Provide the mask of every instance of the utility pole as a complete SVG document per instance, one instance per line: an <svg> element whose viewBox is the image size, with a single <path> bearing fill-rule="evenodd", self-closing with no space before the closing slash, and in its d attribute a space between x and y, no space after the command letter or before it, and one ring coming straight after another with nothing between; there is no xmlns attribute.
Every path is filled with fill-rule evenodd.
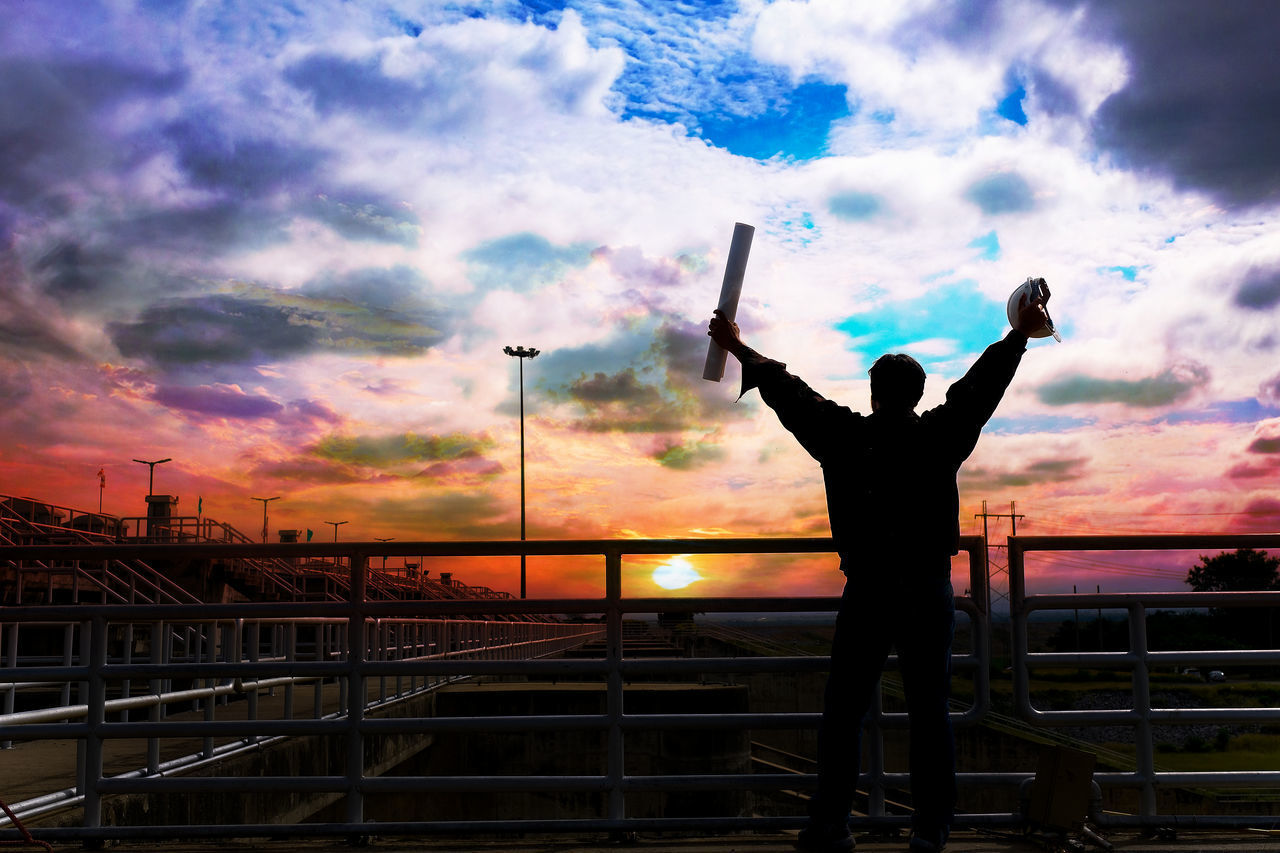
<svg viewBox="0 0 1280 853"><path fill-rule="evenodd" d="M540 350L520 346L513 348L507 345L503 350L506 355L518 358L520 365L520 477L521 494L520 517L520 539L523 543L526 539L526 520L525 505L524 422L523 363L526 358L531 359L540 354ZM522 550L520 569L520 599L526 599L526 555Z"/></svg>
<svg viewBox="0 0 1280 853"><path fill-rule="evenodd" d="M280 495L267 498L253 497L250 499L263 502L263 519L262 540L265 545L268 541L268 525L267 504L271 501L280 499Z"/></svg>
<svg viewBox="0 0 1280 853"><path fill-rule="evenodd" d="M1008 605L1008 576L1007 545L992 545L989 538L989 519L1009 518L1011 523L1011 535L1016 535L1016 521L1024 516L1016 513L1016 502L1010 501L1010 513L988 513L987 501L983 500L982 513L976 514L974 518L982 518L983 524L985 571L987 579L988 593L991 603L991 610L994 611L996 601L1002 598ZM991 556L991 548L1006 548L1005 563L993 563ZM1003 586L998 588L993 579L996 574L1004 574Z"/></svg>

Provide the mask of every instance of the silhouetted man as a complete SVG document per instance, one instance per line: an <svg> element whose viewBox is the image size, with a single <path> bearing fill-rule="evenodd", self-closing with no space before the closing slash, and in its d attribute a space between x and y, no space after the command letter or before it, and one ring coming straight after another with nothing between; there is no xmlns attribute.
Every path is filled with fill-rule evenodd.
<svg viewBox="0 0 1280 853"><path fill-rule="evenodd" d="M1030 335L1044 328L1048 317L1041 303L1024 308L1014 329L987 348L967 373L948 389L944 404L918 415L913 411L923 392L926 372L908 354L885 354L870 367L872 414L864 416L821 396L779 364L744 345L737 326L717 311L707 334L742 363L742 393L756 387L783 424L823 467L832 536L847 580L838 615L818 743L819 789L810 803L810 820L797 841L798 848L816 853L838 853L855 847L847 825L860 769L861 725L891 646L897 649L910 721L910 768L913 805L911 851L940 851L949 833L955 802L954 744L948 709L954 617L950 559L959 549L957 473L1013 378Z"/></svg>

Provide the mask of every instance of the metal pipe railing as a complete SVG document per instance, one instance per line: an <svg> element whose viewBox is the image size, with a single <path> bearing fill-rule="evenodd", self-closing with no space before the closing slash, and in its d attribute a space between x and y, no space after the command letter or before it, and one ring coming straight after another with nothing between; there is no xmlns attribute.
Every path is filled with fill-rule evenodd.
<svg viewBox="0 0 1280 853"><path fill-rule="evenodd" d="M633 775L626 772L627 735L660 729L812 729L820 716L813 713L627 714L623 700L627 680L654 674L818 671L827 664L824 657L629 659L623 644L625 614L661 612L833 612L836 598L624 597L624 556L661 554L800 554L830 551L830 539L751 539L256 545L59 546L58 559L295 557L304 554L346 563L348 601L305 603L95 605L70 607L0 608L0 623L62 622L68 626L67 649L77 629L93 641L62 665L23 666L10 647L0 682L86 683L85 722L12 725L0 717L0 738L74 736L86 745L86 825L65 838L163 837L161 829L93 825L91 819L104 794L226 786L242 791L319 790L347 795L344 821L308 827L307 834L364 834L364 795L376 791L556 789L597 791L605 796L601 816L582 820L432 821L377 824L379 832L539 831L540 826L625 832L657 827L698 830L795 827L802 817L640 819L626 814L631 792L761 788L807 789L815 783L812 774ZM1151 709L1148 672L1153 665L1223 659L1217 651L1151 652L1145 645L1145 614L1158 606L1238 606L1239 594L1161 593L1027 596L1022 556L1027 550L1280 547L1280 536L1149 537L1016 537L1010 540L1010 596L1013 619L1015 698L1024 717L1036 725L1107 721L1131 725L1149 744L1154 723L1212 720L1274 720L1275 709ZM538 777L365 777L362 765L365 740L390 734L475 731L521 732L600 731L607 753L600 776ZM366 601L368 556L438 557L595 555L604 561L604 594L600 598ZM203 736L210 756L214 737L286 737L306 733L342 734L347 760L344 774L301 781L275 777L233 777L197 782L155 778L160 764L126 778L102 779L99 763L102 742L113 738ZM203 697L205 720L113 721L103 685L135 680L204 680L207 691L236 678L250 682L283 678L280 687L304 679L340 685L339 713L322 717L317 686L313 719L230 721L212 715L214 696ZM603 677L604 713L530 717L375 717L368 712L387 700L391 678L416 690L462 676L501 675ZM1029 667L1081 663L1134 669L1134 709L1109 712L1051 712L1031 707ZM1129 651L1064 655L1028 652L1026 616L1037 609L1121 606L1131 615ZM975 682L974 706L954 715L961 722L979 722L989 711L989 615L982 539L966 539L971 595L956 602L973 626L973 652L955 657L956 670L972 672ZM1280 782L1276 773L1166 773L1140 757L1137 772L1098 774L1101 784L1139 787L1143 806L1135 822L1155 821L1155 783L1229 786ZM146 662L95 651L110 625L153 625L151 637L190 635L196 649ZM886 772L877 750L880 728L904 725L903 715L877 714L869 743L871 808L865 825L890 826L904 821L883 811L885 787L905 784L905 774ZM491 619L485 625L450 617L550 614L603 616L603 626L574 623L577 633L545 642L509 631L528 623ZM604 658L594 660L516 659L550 653L604 630ZM280 833L248 825L229 827L170 827L169 832L190 837ZM1021 786L1033 773L960 774L960 784ZM0 548L0 561L50 557L53 546ZM262 652L274 622L293 627L285 651ZM1241 661L1274 663L1280 651L1250 650L1237 653ZM967 823L1017 823L1019 815L963 815ZM305 655L296 633L310 623L314 626ZM1280 606L1271 598L1253 606ZM303 606L311 622L296 618Z"/></svg>
<svg viewBox="0 0 1280 853"><path fill-rule="evenodd" d="M623 554L720 553L812 553L830 550L830 540L794 540L673 540L632 542L398 543L376 548L359 542L340 546L151 545L133 548L153 559L260 556L276 558L305 553L346 561L350 574L348 602L307 604L307 612L323 620L313 660L299 660L295 647L280 660L251 660L254 643L219 660L162 660L166 679L336 679L342 687L340 719L230 722L207 717L202 721L107 722L105 713L123 708L101 701L102 719L79 731L86 741L133 737L268 737L341 731L346 739L347 771L337 788L347 796L347 827L363 822L363 791L392 787L440 785L413 779L370 785L362 770L363 741L369 736L437 731L603 731L608 746L605 774L590 783L608 794L604 822L613 827L627 825L626 798L630 791L708 787L781 787L781 780L731 774L693 782L682 777L635 777L624 772L626 734L663 729L768 728L813 728L819 714L643 715L625 713L623 695L625 680L668 666L681 669L686 661L627 660L622 643L624 614L677 608L731 613L767 609L779 611L834 611L839 599L622 598ZM473 556L521 552L533 554L598 554L605 559L604 599L365 601L369 552L426 556ZM563 717L373 718L365 714L363 683L373 678L448 679L472 674L602 675L606 682L606 713ZM217 627L237 622L229 644L244 641L246 623L293 617L299 610L293 605L258 603L230 605L113 605L27 609L26 618L82 620L87 614L99 624L152 622L159 626L189 625L210 647ZM551 613L605 615L606 652L603 661L515 660L538 655L544 644L536 637L509 633L529 630L529 622L411 621L411 617L473 614L480 610L491 615ZM957 668L973 672L978 685L969 718L976 718L987 703L985 578L979 570L982 540L966 539L974 597L957 602L973 623L974 652L957 660ZM72 666L23 668L24 680L86 678L96 682L154 677L158 664L103 660ZM438 624L454 624L472 629L419 642L434 652L405 657L390 651L388 625L416 625L419 631ZM93 766L84 776L93 793L87 802L95 811L102 795L133 787L173 785L174 791L187 783L156 779L154 761L148 773L104 781ZM708 659L702 671L767 672L797 668L793 659ZM67 724L33 723L19 728L0 719L0 735L65 736ZM273 790L282 782L252 777L223 782L240 791ZM873 770L873 787L892 777L880 764ZM353 642L333 643L332 627L340 625ZM577 639L598 633L599 627L577 625ZM826 658L804 658L804 668L822 668ZM545 780L529 777L520 784L542 790ZM886 725L901 725L903 715L886 715ZM189 698L205 700L207 713L213 697L203 692ZM470 660L481 649L496 660ZM523 829L530 821L514 821L507 828ZM93 718L98 710L88 701L85 715ZM73 545L59 556L81 556ZM787 787L796 788L795 776L786 775ZM484 780L459 783L484 788ZM799 786L813 785L809 776Z"/></svg>
<svg viewBox="0 0 1280 853"><path fill-rule="evenodd" d="M1152 666L1183 663L1280 663L1280 650L1228 650L1152 651L1148 648L1147 613L1160 608L1280 607L1280 591L1029 594L1026 587L1025 554L1035 551L1114 551L1266 549L1280 548L1280 534L1185 534L1171 535L1061 536L1015 536L1008 539L1010 598L1013 638L1014 696L1019 716L1037 726L1132 724L1135 732L1136 768L1133 773L1099 773L1095 778L1102 784L1138 788L1140 809L1134 822L1147 825L1178 821L1178 816L1157 814L1157 785L1208 787L1280 787L1280 771L1202 772L1174 772L1156 769L1154 723L1224 722L1280 722L1280 708L1152 708L1150 677ZM1065 666L1129 669L1132 673L1132 708L1065 711L1039 709L1033 706L1030 687L1031 667ZM1027 626L1031 612L1096 609L1123 609L1128 620L1129 650L1122 652L1050 653L1029 651Z"/></svg>

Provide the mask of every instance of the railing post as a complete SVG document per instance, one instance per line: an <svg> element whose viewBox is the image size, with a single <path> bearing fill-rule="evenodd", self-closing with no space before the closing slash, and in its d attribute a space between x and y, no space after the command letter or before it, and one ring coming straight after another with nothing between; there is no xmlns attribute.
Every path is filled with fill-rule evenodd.
<svg viewBox="0 0 1280 853"><path fill-rule="evenodd" d="M291 620L284 626L285 634L285 657L288 662L292 663L297 660L297 649L298 627L295 621ZM284 719L292 719L294 715L294 706L295 690L293 680L286 685L284 692Z"/></svg>
<svg viewBox="0 0 1280 853"><path fill-rule="evenodd" d="M1029 675L1027 659L1028 648L1026 616L1024 609L1024 601L1026 594L1024 568L1024 553L1017 537L1011 536L1007 538L1010 621L1012 636L1012 658L1014 705L1021 712L1030 707L1029 690Z"/></svg>
<svg viewBox="0 0 1280 853"><path fill-rule="evenodd" d="M881 722L884 714L882 682L877 681L873 694L872 703L873 713L868 715L867 734L870 784L868 790L868 816L872 818L880 818L885 816L885 762L883 728Z"/></svg>
<svg viewBox="0 0 1280 853"><path fill-rule="evenodd" d="M363 823L364 819L362 786L363 782L364 754L361 727L366 699L364 668L368 645L364 609L367 578L367 556L357 551L350 554L350 614L348 618L348 661L350 669L346 711L347 716L346 759L347 797L346 819L349 824Z"/></svg>
<svg viewBox="0 0 1280 853"><path fill-rule="evenodd" d="M163 656L165 623L161 621L151 623L150 661L158 674L161 670L164 662ZM147 771L150 776L159 772L159 738L152 736L147 740ZM161 722L163 709L159 703L149 707L148 717L149 722L156 723ZM152 694L159 695L163 692L163 680L157 676L149 680L149 688Z"/></svg>
<svg viewBox="0 0 1280 853"><path fill-rule="evenodd" d="M101 797L98 790L98 783L103 774L103 743L101 735L101 728L105 721L106 688L103 671L107 660L107 625L104 616L94 616L87 627L89 673L85 737L83 823L86 828L98 828L102 825Z"/></svg>
<svg viewBox="0 0 1280 853"><path fill-rule="evenodd" d="M257 663L260 658L260 637L261 622L255 619L247 624L247 659L249 663ZM258 718L258 708L259 702L258 691L255 686L247 688L246 696L248 719L255 722ZM241 680L252 682L257 679L257 673L250 670L252 674L246 679ZM256 740L252 736L249 741Z"/></svg>
<svg viewBox="0 0 1280 853"><path fill-rule="evenodd" d="M1156 805L1153 731L1151 720L1151 706L1145 605L1136 602L1129 607L1130 650L1135 658L1132 677L1133 707L1140 717L1135 728L1135 742L1137 753L1137 772L1142 781L1139 812L1142 817L1150 817L1156 814Z"/></svg>
<svg viewBox="0 0 1280 853"><path fill-rule="evenodd" d="M7 645L5 653L5 667L11 670L15 670L17 666L17 656L19 623L15 621L5 626L5 641ZM4 714L8 715L14 713L17 686L16 688L17 677L6 692L4 707ZM0 742L0 749L7 749L12 748L12 741L7 741ZM21 577L20 569L17 574Z"/></svg>
<svg viewBox="0 0 1280 853"><path fill-rule="evenodd" d="M205 661L216 664L218 653L218 626L216 622L210 622L203 630L207 640L203 645L203 652ZM203 700L203 717L206 722L215 722L217 698L211 694L207 699ZM206 735L202 740L202 754L206 759L213 757L214 739L211 735ZM215 677L209 677L204 680L205 689L212 689L216 687L218 682Z"/></svg>
<svg viewBox="0 0 1280 853"><path fill-rule="evenodd" d="M625 795L622 787L624 779L624 750L622 724L624 711L624 691L621 667L623 653L621 597L621 572L622 552L616 548L605 551L607 672L606 715L608 720L607 745L607 779L608 797L607 818L620 821L625 818Z"/></svg>

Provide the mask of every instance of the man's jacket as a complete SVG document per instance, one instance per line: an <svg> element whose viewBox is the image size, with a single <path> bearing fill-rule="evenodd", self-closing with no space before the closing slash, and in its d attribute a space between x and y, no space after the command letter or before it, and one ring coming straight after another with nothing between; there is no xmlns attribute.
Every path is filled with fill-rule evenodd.
<svg viewBox="0 0 1280 853"><path fill-rule="evenodd" d="M966 374L948 388L945 403L918 415L913 411L858 413L822 397L783 365L746 348L741 355L744 393L755 386L783 424L823 467L832 536L846 573L863 558L880 559L899 554L931 563L959 552L958 468L974 449L981 430L992 415L1014 375L1026 347L1026 337L1015 330L988 347Z"/></svg>

